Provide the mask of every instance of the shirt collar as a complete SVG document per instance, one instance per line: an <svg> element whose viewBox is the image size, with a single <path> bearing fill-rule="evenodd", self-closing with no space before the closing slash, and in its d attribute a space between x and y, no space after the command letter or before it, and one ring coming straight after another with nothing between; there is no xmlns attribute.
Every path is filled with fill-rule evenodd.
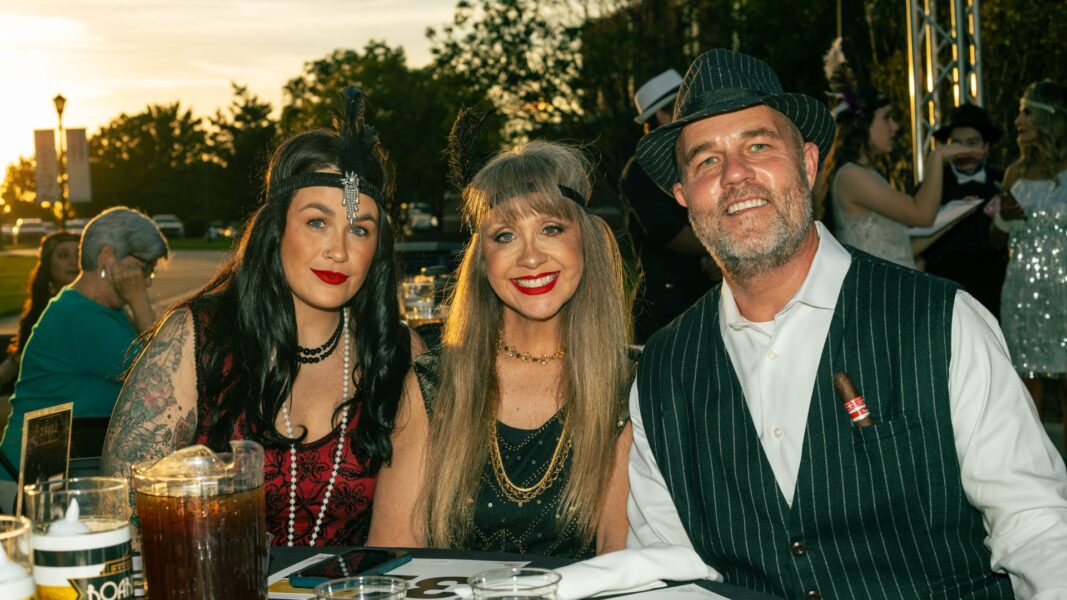
<svg viewBox="0 0 1067 600"><path fill-rule="evenodd" d="M956 165L950 163L949 165L951 170L959 183L962 183L973 180L981 183L985 183L987 177L984 164L973 173L969 174L962 173L954 166Z"/></svg>
<svg viewBox="0 0 1067 600"><path fill-rule="evenodd" d="M800 303L817 309L834 310L851 261L851 255L830 233L821 222L815 222L819 243L816 255L801 287L794 296L778 313L775 318L776 322L796 304ZM729 328L739 329L756 325L742 316L728 283L724 280L722 284L719 306L720 332L725 335Z"/></svg>

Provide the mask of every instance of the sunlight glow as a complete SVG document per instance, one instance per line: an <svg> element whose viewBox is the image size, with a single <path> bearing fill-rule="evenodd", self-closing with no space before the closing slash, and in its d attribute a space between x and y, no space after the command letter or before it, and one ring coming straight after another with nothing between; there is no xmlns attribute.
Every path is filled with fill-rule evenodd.
<svg viewBox="0 0 1067 600"><path fill-rule="evenodd" d="M370 39L383 39L392 46L403 45L410 65L417 66L430 61L429 42L423 37L426 27L439 27L451 21L455 3L443 0L274 0L265 19L263 3L256 0L201 1L79 0L0 2L0 79L7 89L0 97L0 170L20 156L33 156L33 130L58 126L52 99L59 92L69 99L63 117L64 127L86 127L91 135L121 113L139 113L147 104L180 102L199 116L208 116L232 100L231 81L244 85L279 111L284 83L299 75L305 62L316 60L338 48L362 49Z"/></svg>

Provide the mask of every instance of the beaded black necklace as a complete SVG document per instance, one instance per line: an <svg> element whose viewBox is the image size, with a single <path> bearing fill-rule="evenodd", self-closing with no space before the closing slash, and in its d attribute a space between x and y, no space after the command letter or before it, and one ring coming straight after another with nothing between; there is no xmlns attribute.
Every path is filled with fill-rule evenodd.
<svg viewBox="0 0 1067 600"><path fill-rule="evenodd" d="M338 319L337 327L328 340L321 346L314 348L307 348L297 345L298 353L297 359L300 363L307 364L320 362L330 356L338 346L342 331L343 325L343 319Z"/></svg>

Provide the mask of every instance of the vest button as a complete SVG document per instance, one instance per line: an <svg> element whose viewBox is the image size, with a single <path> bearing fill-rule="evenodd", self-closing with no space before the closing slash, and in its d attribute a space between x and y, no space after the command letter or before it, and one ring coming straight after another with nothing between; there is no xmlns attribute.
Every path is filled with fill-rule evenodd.
<svg viewBox="0 0 1067 600"><path fill-rule="evenodd" d="M805 595L805 600L821 600L821 593L816 590L809 590Z"/></svg>
<svg viewBox="0 0 1067 600"><path fill-rule="evenodd" d="M791 549L793 556L797 557L801 557L805 555L807 551L807 547L803 542L797 541L792 544Z"/></svg>

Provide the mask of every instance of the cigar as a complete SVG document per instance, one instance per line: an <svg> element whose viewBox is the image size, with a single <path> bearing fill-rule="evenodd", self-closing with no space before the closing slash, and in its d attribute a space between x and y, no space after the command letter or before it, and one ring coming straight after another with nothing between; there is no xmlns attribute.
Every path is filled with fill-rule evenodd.
<svg viewBox="0 0 1067 600"><path fill-rule="evenodd" d="M836 372L834 376L834 385L854 425L861 428L871 426L876 423L867 407L863 398L857 390L850 376L845 372Z"/></svg>

